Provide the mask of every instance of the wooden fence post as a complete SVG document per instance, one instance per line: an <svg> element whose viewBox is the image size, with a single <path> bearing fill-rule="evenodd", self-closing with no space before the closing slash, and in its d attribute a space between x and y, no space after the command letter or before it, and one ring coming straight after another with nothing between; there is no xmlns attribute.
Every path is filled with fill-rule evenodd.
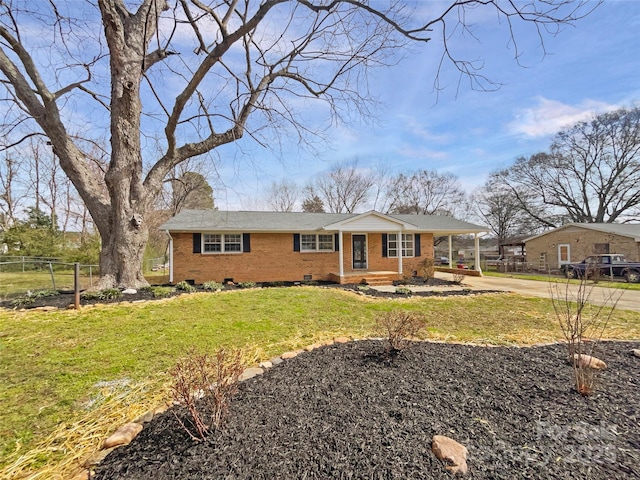
<svg viewBox="0 0 640 480"><path fill-rule="evenodd" d="M77 261L74 265L74 306L76 310L80 310L80 265Z"/></svg>

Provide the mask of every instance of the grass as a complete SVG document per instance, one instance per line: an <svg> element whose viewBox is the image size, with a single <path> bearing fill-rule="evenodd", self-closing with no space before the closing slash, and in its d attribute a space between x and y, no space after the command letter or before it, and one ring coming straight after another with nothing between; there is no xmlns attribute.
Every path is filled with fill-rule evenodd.
<svg viewBox="0 0 640 480"><path fill-rule="evenodd" d="M488 276L507 278L513 278L525 280L529 280L549 282L550 280L564 283L568 280L563 276L551 276L543 274L503 273L492 271L483 271L483 275ZM640 283L628 283L622 280L620 281L607 281L602 279L592 283L600 287L627 290L636 290L640 291ZM575 279L573 280L569 280L570 283L578 285L581 280Z"/></svg>
<svg viewBox="0 0 640 480"><path fill-rule="evenodd" d="M287 351L337 336L360 338L374 335L375 318L381 313L399 308L424 314L427 320L426 338L441 340L499 344L525 344L561 340L550 300L507 294L432 299L418 298L394 300L372 299L336 289L301 287L280 289L261 289L216 293L200 293L140 304L108 305L74 311L39 312L0 311L0 474L0 478L35 475L29 478L66 478L82 458L98 448L101 441L118 426L160 403L166 393L167 371L190 347L211 352L221 346L240 347L245 350L245 363L249 365ZM636 312L616 311L605 335L611 339L640 339L640 316Z"/></svg>
<svg viewBox="0 0 640 480"><path fill-rule="evenodd" d="M53 289L55 284L56 290L73 290L74 286L74 273L73 269L61 270L55 268L53 280L50 272L47 270L20 272L12 272L0 271L0 300L4 300L10 298L23 295L28 291L47 290ZM98 279L97 268L90 277L86 269L81 271L81 279L80 281L81 289L89 288ZM168 276L162 272L150 272L144 276L151 283L158 284L168 282Z"/></svg>

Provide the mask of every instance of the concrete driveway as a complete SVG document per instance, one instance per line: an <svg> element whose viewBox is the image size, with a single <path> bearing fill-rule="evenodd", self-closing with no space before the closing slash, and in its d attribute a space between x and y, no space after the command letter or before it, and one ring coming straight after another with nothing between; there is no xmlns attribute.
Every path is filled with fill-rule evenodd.
<svg viewBox="0 0 640 480"><path fill-rule="evenodd" d="M494 290L499 290L507 292L512 292L524 295L546 298L550 298L549 286L548 282L501 277L493 277L489 276L479 277L466 276L462 283L471 289ZM600 305L606 303L611 305L611 294L615 300L619 294L622 294L616 308L625 310L640 311L640 291L636 290L618 290L607 288L597 287L593 287L590 299L592 303ZM436 277L452 281L453 275L451 274L436 272ZM565 285L559 284L560 292L563 293ZM576 285L570 286L572 292L576 292Z"/></svg>

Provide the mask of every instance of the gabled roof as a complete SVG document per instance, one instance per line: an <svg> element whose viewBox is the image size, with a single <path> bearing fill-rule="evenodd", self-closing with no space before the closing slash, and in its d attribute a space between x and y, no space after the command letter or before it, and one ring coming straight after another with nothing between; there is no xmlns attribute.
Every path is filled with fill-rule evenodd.
<svg viewBox="0 0 640 480"><path fill-rule="evenodd" d="M569 223L562 226L525 239L524 242L527 242L545 235L572 227L575 228L575 227L587 229L609 234L613 234L631 238L640 243L640 224L625 224L603 223L594 223L586 224L580 223Z"/></svg>
<svg viewBox="0 0 640 480"><path fill-rule="evenodd" d="M433 215L385 214L373 211L361 214L314 213L294 212L232 211L202 210L183 210L160 227L161 230L177 232L227 231L242 232L293 232L318 231L338 231L342 225L342 231L349 231L349 223L362 219L373 218L385 220L391 225L395 224L404 231L431 232L437 235L487 233L487 228L450 217Z"/></svg>

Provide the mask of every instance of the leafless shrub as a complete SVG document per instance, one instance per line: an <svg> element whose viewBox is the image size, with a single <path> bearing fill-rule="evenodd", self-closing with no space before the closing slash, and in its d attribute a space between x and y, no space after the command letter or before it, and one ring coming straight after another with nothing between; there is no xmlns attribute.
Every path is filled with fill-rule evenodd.
<svg viewBox="0 0 640 480"><path fill-rule="evenodd" d="M435 272L435 264L433 258L426 258L418 264L418 269L419 275L423 277L425 280L434 278Z"/></svg>
<svg viewBox="0 0 640 480"><path fill-rule="evenodd" d="M210 430L219 428L227 414L232 396L237 392L237 381L243 370L240 350L229 351L221 347L214 357L207 354L198 354L192 351L186 356L178 361L170 371L173 381L171 388L173 399L186 408L191 418L190 424L185 423L174 413L182 426L194 440L203 440Z"/></svg>
<svg viewBox="0 0 640 480"><path fill-rule="evenodd" d="M588 282L587 275L583 275L577 284L573 284L569 281L563 282L549 282L549 290L555 313L564 337L567 342L569 357L573 367L576 390L581 394L586 396L590 395L595 391L596 371L589 362L583 361L586 355L593 356L622 294L616 290L609 290L598 305L592 303L593 285Z"/></svg>
<svg viewBox="0 0 640 480"><path fill-rule="evenodd" d="M376 329L386 336L389 343L388 352L398 352L406 347L410 339L416 337L425 327L425 320L423 316L414 312L395 310L387 312L377 318L376 323Z"/></svg>
<svg viewBox="0 0 640 480"><path fill-rule="evenodd" d="M462 273L457 271L453 273L453 282L458 285L459 285L463 282L465 277L464 273Z"/></svg>

